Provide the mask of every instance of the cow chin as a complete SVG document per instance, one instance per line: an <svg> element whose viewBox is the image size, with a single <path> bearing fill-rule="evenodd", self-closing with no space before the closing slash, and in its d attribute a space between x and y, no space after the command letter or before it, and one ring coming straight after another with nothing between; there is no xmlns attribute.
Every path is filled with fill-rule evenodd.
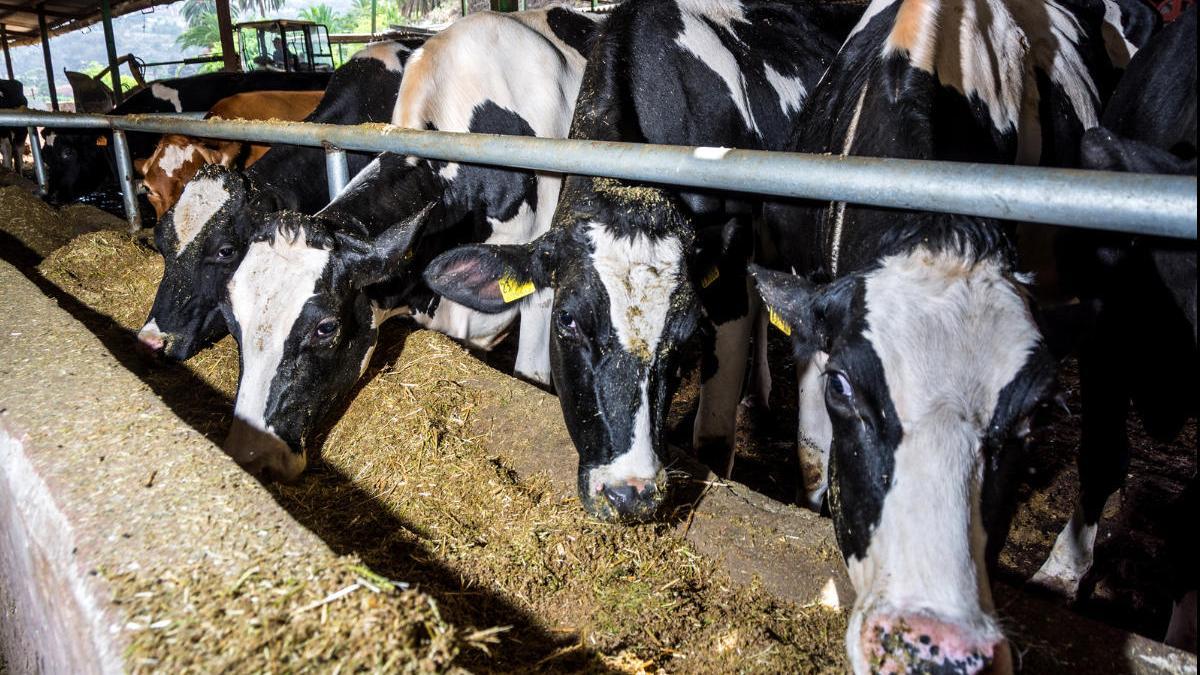
<svg viewBox="0 0 1200 675"><path fill-rule="evenodd" d="M306 453L304 449L295 450L285 441L270 430L264 430L240 418L235 418L223 449L249 473L264 480L291 481L299 477L306 467Z"/></svg>

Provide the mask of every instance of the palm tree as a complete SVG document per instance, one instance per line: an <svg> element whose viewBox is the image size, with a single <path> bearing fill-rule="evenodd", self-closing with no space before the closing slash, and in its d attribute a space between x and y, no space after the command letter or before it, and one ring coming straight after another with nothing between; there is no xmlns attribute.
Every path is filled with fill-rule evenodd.
<svg viewBox="0 0 1200 675"><path fill-rule="evenodd" d="M349 31L353 29L353 19L336 13L328 4L318 3L304 9L299 13L300 18L320 24L325 25L330 32L336 33Z"/></svg>
<svg viewBox="0 0 1200 675"><path fill-rule="evenodd" d="M215 10L195 14L187 19L188 28L176 38L176 45L185 48L192 47L209 50L215 45L220 45L220 31ZM185 3L185 14L187 5L191 0ZM231 13L235 9L231 7Z"/></svg>

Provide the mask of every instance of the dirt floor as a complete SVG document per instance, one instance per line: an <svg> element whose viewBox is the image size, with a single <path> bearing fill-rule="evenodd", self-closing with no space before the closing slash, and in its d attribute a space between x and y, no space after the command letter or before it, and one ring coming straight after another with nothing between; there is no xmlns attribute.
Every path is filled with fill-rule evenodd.
<svg viewBox="0 0 1200 675"><path fill-rule="evenodd" d="M463 385L480 361L443 337L395 324L387 329L364 386L325 437L317 462L296 484L269 487L277 501L339 553L357 555L376 575L410 583L437 599L440 620L466 633L500 641L489 649L473 647L447 657L453 665L488 671L518 670L636 672L661 668L670 671L842 672L843 613L783 603L756 587L743 588L666 527L604 526L585 517L574 499L562 499L540 482L522 479L467 432L473 410L495 403ZM93 212L81 219L49 209L16 187L0 189L0 249L6 259L45 281L47 291L79 304L77 315L95 331L128 337L127 353L117 355L191 425L219 443L228 426L237 373L236 348L228 338L183 365L147 364L134 354L132 333L144 320L162 267L158 254L122 233L124 223ZM1080 610L1155 638L1161 635L1169 605L1162 589L1162 536L1156 518L1195 468L1195 428L1190 425L1183 439L1165 448L1136 435L1133 477L1098 539L1095 597ZM1037 569L1069 513L1075 491L1073 459L1078 420L1056 406L1047 406L1036 434L1030 477L1002 562L1002 576L1017 584ZM771 345L775 389L770 410L744 414L739 433L740 452L732 478L782 502L794 502L798 480L794 453L795 379L786 344L776 335ZM697 383L692 373L673 407L673 441L687 446ZM1061 380L1067 407L1078 409L1077 378L1068 365ZM508 360L503 352L485 360L502 369ZM555 408L529 412L557 416Z"/></svg>

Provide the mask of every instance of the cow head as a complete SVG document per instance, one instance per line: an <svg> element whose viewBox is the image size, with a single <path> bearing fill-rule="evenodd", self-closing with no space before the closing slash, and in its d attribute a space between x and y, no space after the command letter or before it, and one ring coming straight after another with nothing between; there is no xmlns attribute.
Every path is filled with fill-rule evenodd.
<svg viewBox="0 0 1200 675"><path fill-rule="evenodd" d="M474 245L457 248L436 258L425 270L425 281L435 292L478 311L497 312L540 287L554 289L550 348L552 380L557 391L567 427L579 455L577 486L584 509L601 519L639 521L653 517L666 492L664 427L672 394L678 384L678 350L696 331L702 317L688 269L694 236L676 205L659 189L626 187L606 179L595 179L593 190L579 189L578 178L559 206L553 230L527 245Z"/></svg>
<svg viewBox="0 0 1200 675"><path fill-rule="evenodd" d="M223 335L226 329L218 304L225 285L245 251L255 214L268 209L245 176L217 164L202 168L183 191L178 202L155 226L156 244L164 260L164 270L149 317L137 337L147 351L183 361Z"/></svg>
<svg viewBox="0 0 1200 675"><path fill-rule="evenodd" d="M107 137L98 132L86 130L43 128L42 133L42 157L46 172L48 187L47 200L54 204L66 204L99 187L112 177L111 168L106 152Z"/></svg>
<svg viewBox="0 0 1200 675"><path fill-rule="evenodd" d="M1007 645L993 615L987 568L1004 542L1011 513L1010 477L1017 466L1031 414L1053 383L1054 363L1043 345L1023 288L1001 256L953 242L943 247L920 244L894 248L873 267L818 287L790 274L751 268L775 324L790 334L801 358L820 352L829 355L825 372L825 401L832 428L829 497L836 534L857 595L847 635L849 656L855 673L917 670L975 673L989 666L1003 673L1010 668Z"/></svg>
<svg viewBox="0 0 1200 675"><path fill-rule="evenodd" d="M345 396L366 369L378 337L379 325L388 314L374 299L372 285L400 279L412 240L435 206L431 205L373 238L336 226L319 216L305 216L287 211L271 214L251 240L244 257L230 279L221 306L225 320L240 347L240 374L233 424L224 450L253 474L289 481L299 475L307 464L305 444L315 425Z"/></svg>
<svg viewBox="0 0 1200 675"><path fill-rule="evenodd" d="M150 158L136 162L136 169L143 175L142 186L148 200L155 211L157 220L162 220L165 213L178 201L185 186L196 174L201 167L210 164L220 164L224 166L231 166L236 156L225 151L228 146L237 144L222 143L211 145L199 140L175 134L163 135Z"/></svg>

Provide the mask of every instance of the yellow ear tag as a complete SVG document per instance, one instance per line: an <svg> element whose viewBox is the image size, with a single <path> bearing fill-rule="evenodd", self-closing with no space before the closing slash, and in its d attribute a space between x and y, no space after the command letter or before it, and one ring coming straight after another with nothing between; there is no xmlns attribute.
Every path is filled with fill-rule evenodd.
<svg viewBox="0 0 1200 675"><path fill-rule="evenodd" d="M102 147L108 145L108 140L105 136L101 136L97 138L95 145Z"/></svg>
<svg viewBox="0 0 1200 675"><path fill-rule="evenodd" d="M772 308L768 307L768 316L770 323L783 333L785 335L790 337L792 333L791 327L786 323L781 315L777 311Z"/></svg>
<svg viewBox="0 0 1200 675"><path fill-rule="evenodd" d="M403 257L403 261L409 261L413 259L414 255L414 251L410 248L405 253Z"/></svg>
<svg viewBox="0 0 1200 675"><path fill-rule="evenodd" d="M535 286L531 280L521 281L514 277L505 275L498 282L499 289L502 297L505 303L511 303L534 293L536 289Z"/></svg>
<svg viewBox="0 0 1200 675"><path fill-rule="evenodd" d="M707 288L719 279L720 275L719 269L714 265L701 280L701 284L702 288Z"/></svg>

